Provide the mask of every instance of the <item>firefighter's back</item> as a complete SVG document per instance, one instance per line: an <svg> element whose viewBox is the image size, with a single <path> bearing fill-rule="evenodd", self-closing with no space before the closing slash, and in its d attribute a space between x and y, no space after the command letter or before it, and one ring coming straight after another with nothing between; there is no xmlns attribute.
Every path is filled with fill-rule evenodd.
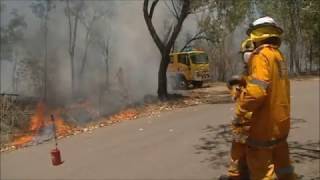
<svg viewBox="0 0 320 180"><path fill-rule="evenodd" d="M257 52L257 56L263 57L263 59L268 65L267 73L270 75L269 84L266 90L267 95L266 100L262 106L264 108L259 108L252 118L256 119L254 123L255 128L252 129L252 135L255 139L260 140L265 140L278 139L284 138L288 135L290 127L290 93L289 95L290 86L288 78L286 62L284 58L278 48L270 45L262 46Z"/></svg>

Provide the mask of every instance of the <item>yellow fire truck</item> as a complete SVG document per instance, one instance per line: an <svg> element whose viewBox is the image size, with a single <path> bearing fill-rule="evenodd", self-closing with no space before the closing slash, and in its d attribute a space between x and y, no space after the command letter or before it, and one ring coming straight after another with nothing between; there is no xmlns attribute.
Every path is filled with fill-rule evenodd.
<svg viewBox="0 0 320 180"><path fill-rule="evenodd" d="M192 49L189 49L183 52L171 53L170 56L170 63L168 66L167 74L169 82L173 88L188 88L191 84L195 87L202 87L203 82L210 80L209 70L208 55L204 51Z"/></svg>

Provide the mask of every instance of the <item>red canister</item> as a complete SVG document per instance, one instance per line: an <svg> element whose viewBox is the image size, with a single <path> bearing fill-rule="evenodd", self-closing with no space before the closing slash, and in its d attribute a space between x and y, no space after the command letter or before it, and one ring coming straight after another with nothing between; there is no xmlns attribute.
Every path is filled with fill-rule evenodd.
<svg viewBox="0 0 320 180"><path fill-rule="evenodd" d="M52 164L55 166L59 165L63 163L61 160L61 156L60 152L58 148L56 148L51 151Z"/></svg>

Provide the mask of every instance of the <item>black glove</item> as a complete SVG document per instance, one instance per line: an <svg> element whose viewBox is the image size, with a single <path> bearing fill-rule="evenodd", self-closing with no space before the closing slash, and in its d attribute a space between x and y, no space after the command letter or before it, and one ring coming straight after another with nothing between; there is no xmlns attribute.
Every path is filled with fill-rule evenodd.
<svg viewBox="0 0 320 180"><path fill-rule="evenodd" d="M236 75L232 76L227 82L227 85L228 89L232 89L232 86L238 85L236 86L244 87L246 86L246 82L244 78L243 77L238 75Z"/></svg>

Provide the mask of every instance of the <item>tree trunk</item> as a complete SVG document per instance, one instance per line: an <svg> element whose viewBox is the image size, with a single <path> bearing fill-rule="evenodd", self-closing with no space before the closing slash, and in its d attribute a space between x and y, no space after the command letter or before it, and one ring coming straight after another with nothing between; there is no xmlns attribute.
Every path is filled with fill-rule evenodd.
<svg viewBox="0 0 320 180"><path fill-rule="evenodd" d="M69 53L70 59L71 73L71 91L73 97L74 94L75 85L74 78L74 53L72 52Z"/></svg>
<svg viewBox="0 0 320 180"><path fill-rule="evenodd" d="M289 45L290 51L290 66L291 72L295 73L293 74L298 74L300 73L299 62L299 58L297 58L297 53L296 42L297 41L293 40L289 42L291 44Z"/></svg>
<svg viewBox="0 0 320 180"><path fill-rule="evenodd" d="M71 11L70 6L70 0L66 0L66 4L68 12L67 15L68 20L68 24L69 28L68 27L69 35L69 42L68 50L70 58L71 74L71 88L72 98L74 98L75 92L75 78L76 74L75 70L75 66L74 58L76 45L77 33L79 17L79 11L78 9L74 16L74 22L72 22L72 19L70 11Z"/></svg>
<svg viewBox="0 0 320 180"><path fill-rule="evenodd" d="M105 68L105 83L104 88L105 86L104 90L109 90L109 49L110 51L109 46L109 40L104 40L102 46L102 50L104 58Z"/></svg>
<svg viewBox="0 0 320 180"><path fill-rule="evenodd" d="M312 42L310 43L309 58L309 72L312 73L312 66L313 60L312 57L313 59L312 53L313 55L313 49Z"/></svg>
<svg viewBox="0 0 320 180"><path fill-rule="evenodd" d="M87 58L88 45L86 45L84 55L82 59L81 67L79 73L80 77L82 78L84 71L86 66Z"/></svg>
<svg viewBox="0 0 320 180"><path fill-rule="evenodd" d="M78 13L79 13L78 11L75 17L75 21L74 24L75 22L73 34L72 51L73 51L72 55L73 53L72 57L73 55L72 59L73 63L72 61L72 80L73 94L74 96L75 90L75 86L76 88L75 81L75 73L76 73L74 65L75 63L74 64L74 59L76 44L77 30L79 17L77 16L79 16Z"/></svg>
<svg viewBox="0 0 320 180"><path fill-rule="evenodd" d="M0 57L0 95L2 92L2 60ZM0 48L2 48L1 46ZM1 50L2 52L2 49Z"/></svg>
<svg viewBox="0 0 320 180"><path fill-rule="evenodd" d="M297 42L296 40L293 44L293 52L294 58L293 58L295 65L297 75L298 74L302 73L301 72L300 65L299 60L300 62L299 57L299 55L297 51L297 45L296 47L297 43Z"/></svg>
<svg viewBox="0 0 320 180"><path fill-rule="evenodd" d="M80 87L78 88L83 89L81 88L84 82L84 78L85 70L87 63L87 56L89 44L86 42L85 46L84 55L82 59L81 65L78 77L79 79L79 83L78 83Z"/></svg>
<svg viewBox="0 0 320 180"><path fill-rule="evenodd" d="M168 54L162 54L162 58L161 60L159 69L158 74L158 96L160 100L166 100L167 96L168 96L167 87L167 80L166 73L170 58Z"/></svg>
<svg viewBox="0 0 320 180"><path fill-rule="evenodd" d="M152 37L162 56L158 73L158 95L159 99L164 100L166 99L168 95L167 90L167 82L166 73L167 69L170 59L169 55L171 51L174 46L174 44L179 33L180 32L184 21L189 14L190 12L190 0L186 0L182 1L183 3L180 13L180 14L177 18L177 23L174 27L172 33L168 33L168 34L172 34L168 37L170 37L167 42L163 42L158 35L152 22L153 13L156 6L159 1L160 0L154 0L151 5L150 10L149 12L148 8L149 0L144 0L143 7L143 11L144 17L146 24L151 36ZM170 31L171 32L171 28Z"/></svg>
<svg viewBox="0 0 320 180"><path fill-rule="evenodd" d="M44 20L45 22L44 29L45 27L44 32L44 47L45 45L44 50L44 73L43 71L44 75L44 90L43 99L45 103L47 99L47 49L48 33L48 26L47 28L48 24L47 25L48 17L48 7L45 8L47 9L46 12L45 18ZM49 5L47 4L46 4L47 6Z"/></svg>
<svg viewBox="0 0 320 180"><path fill-rule="evenodd" d="M105 72L105 76L106 74L105 80L105 85L107 90L109 87L109 66L108 57L105 57L105 65L106 63Z"/></svg>
<svg viewBox="0 0 320 180"><path fill-rule="evenodd" d="M84 80L83 79L84 72L87 61L88 47L89 49L90 41L89 43L90 39L89 40L90 32L90 28L88 28L86 33L85 42L85 47L84 54L82 60L80 69L79 73L80 81Z"/></svg>
<svg viewBox="0 0 320 180"><path fill-rule="evenodd" d="M15 57L14 61L13 59L14 62L12 78L12 89L14 94L17 94L17 80L16 76L17 64L17 58Z"/></svg>
<svg viewBox="0 0 320 180"><path fill-rule="evenodd" d="M226 61L225 63L226 59L225 60L226 55L224 53L224 42L222 42L221 47L219 49L219 60L218 65L219 63L219 69L218 80L220 81L224 81L225 79L225 67Z"/></svg>
<svg viewBox="0 0 320 180"><path fill-rule="evenodd" d="M308 61L307 61L309 56L309 52L307 51L308 50L308 47L310 48L310 44L308 44L309 46L305 48L305 47L303 51L304 53L303 53L304 56L303 56L303 59L304 59L304 70L307 73L308 72Z"/></svg>
<svg viewBox="0 0 320 180"><path fill-rule="evenodd" d="M292 42L289 42L289 58L290 56L289 61L290 61L289 64L289 71L294 74L295 73L294 66L294 58L292 57L294 57L293 53L293 49Z"/></svg>
<svg viewBox="0 0 320 180"><path fill-rule="evenodd" d="M296 0L295 2L294 0L289 11L290 25L291 27L289 31L290 31L291 39L289 43L290 43L290 55L292 68L294 69L295 74L300 74L301 70L300 71L299 60L299 55L297 49L297 44L298 40L297 38L299 35L299 24L296 23L298 23L296 20L298 15L299 15L297 10L298 10L296 6L297 4Z"/></svg>

